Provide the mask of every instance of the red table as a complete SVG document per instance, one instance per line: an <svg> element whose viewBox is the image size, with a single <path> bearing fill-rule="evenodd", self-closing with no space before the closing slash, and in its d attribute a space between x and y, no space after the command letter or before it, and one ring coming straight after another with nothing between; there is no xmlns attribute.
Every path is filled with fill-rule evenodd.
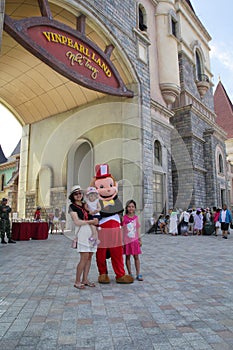
<svg viewBox="0 0 233 350"><path fill-rule="evenodd" d="M39 240L43 240L48 238L48 223L46 222L13 222L12 225L12 239L15 240L27 240L32 239Z"/></svg>

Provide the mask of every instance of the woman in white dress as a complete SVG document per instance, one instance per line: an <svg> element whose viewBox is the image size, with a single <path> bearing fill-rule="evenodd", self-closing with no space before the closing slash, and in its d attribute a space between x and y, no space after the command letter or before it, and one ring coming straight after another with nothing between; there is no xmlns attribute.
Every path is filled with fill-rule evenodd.
<svg viewBox="0 0 233 350"><path fill-rule="evenodd" d="M75 235L77 238L77 250L80 255L80 260L77 265L76 272L76 279L74 285L75 288L80 289L85 289L86 286L95 287L95 283L88 281L88 274L90 269L93 253L95 253L98 247L93 247L90 243L89 239L92 234L91 225L97 225L99 220L95 218L88 221L88 213L85 209L83 198L83 192L80 186L77 185L72 188L69 198L72 203L70 204L69 209L69 213L75 225Z"/></svg>
<svg viewBox="0 0 233 350"><path fill-rule="evenodd" d="M170 213L169 228L169 233L175 236L178 235L178 216L176 211L172 209L170 209Z"/></svg>

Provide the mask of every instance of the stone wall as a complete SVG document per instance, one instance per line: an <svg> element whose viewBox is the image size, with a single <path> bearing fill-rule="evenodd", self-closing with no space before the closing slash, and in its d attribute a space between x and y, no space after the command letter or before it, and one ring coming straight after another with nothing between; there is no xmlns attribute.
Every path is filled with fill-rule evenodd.
<svg viewBox="0 0 233 350"><path fill-rule="evenodd" d="M226 178L219 179L216 175L216 162L215 158L217 145L223 150L225 150L224 138L215 132L217 126L214 121L214 118L210 119L208 116L211 112L214 116L213 103L213 98L212 89L209 89L205 96L201 99L198 92L195 81L194 68L193 63L183 54L179 54L180 74L183 92L185 91L195 99L195 105L199 99L201 114L191 104L187 106L183 105L174 109L175 115L171 118L171 122L182 139L186 147L181 148L177 151L177 137L172 136L172 155L179 153L176 157L175 167L173 165L173 187L174 199L185 189L179 188L179 184L184 184L180 177L181 176L185 179L186 191L192 191L190 206L195 206L210 207L219 205L219 195L220 182L222 182L221 186L226 186ZM187 156L186 149L188 152L190 161L187 160L187 170L184 166L183 172L179 173L178 169L183 167L184 160ZM186 199L184 197L179 203ZM204 109L203 105L207 106Z"/></svg>
<svg viewBox="0 0 233 350"><path fill-rule="evenodd" d="M26 195L26 207L25 218L29 218L32 219L37 206L40 205L41 207L41 216L43 220L47 220L47 217L49 212L54 212L57 207L61 213L62 210L66 211L68 207L68 201L66 197L66 190L63 188L54 188L52 189L51 190L51 194L50 199L51 199L50 203L51 203L50 207L43 207L43 205L36 203L36 195L35 193L31 193Z"/></svg>

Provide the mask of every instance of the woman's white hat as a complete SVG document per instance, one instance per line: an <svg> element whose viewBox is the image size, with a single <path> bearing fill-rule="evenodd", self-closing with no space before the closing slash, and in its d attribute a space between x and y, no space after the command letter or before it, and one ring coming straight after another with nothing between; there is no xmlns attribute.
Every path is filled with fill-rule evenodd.
<svg viewBox="0 0 233 350"><path fill-rule="evenodd" d="M74 185L71 189L70 195L78 191L82 191L82 192L84 191L80 188L82 187L78 185Z"/></svg>

